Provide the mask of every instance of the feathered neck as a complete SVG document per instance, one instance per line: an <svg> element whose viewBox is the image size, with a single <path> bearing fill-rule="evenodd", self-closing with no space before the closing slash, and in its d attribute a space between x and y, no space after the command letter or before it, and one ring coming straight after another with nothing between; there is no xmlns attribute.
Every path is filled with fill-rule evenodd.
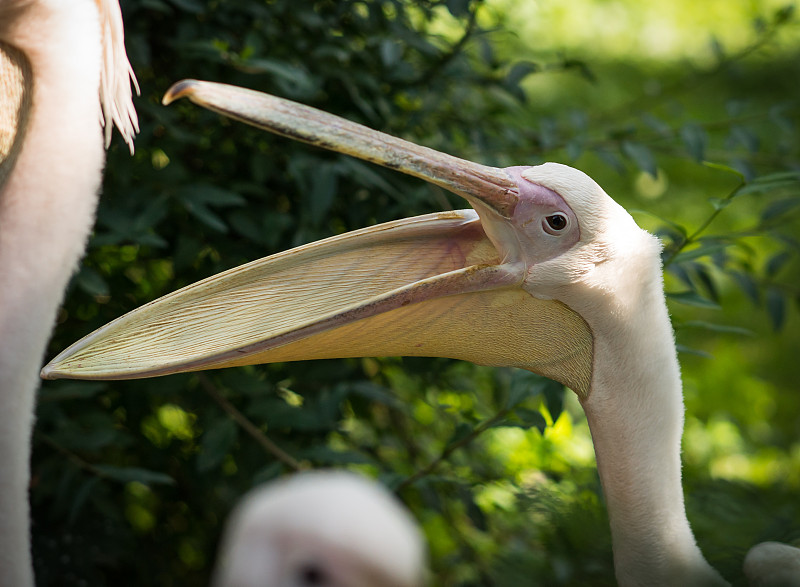
<svg viewBox="0 0 800 587"><path fill-rule="evenodd" d="M664 296L658 240L640 230L619 250L614 251L614 261L597 266L595 275L588 275L573 303L583 306L575 309L586 319L594 335L594 354L592 380L588 397L582 401L594 442L598 469L609 513L617 578L620 585L724 585L722 578L705 560L697 546L686 516L681 479L680 445L684 414L681 379L674 338Z"/></svg>

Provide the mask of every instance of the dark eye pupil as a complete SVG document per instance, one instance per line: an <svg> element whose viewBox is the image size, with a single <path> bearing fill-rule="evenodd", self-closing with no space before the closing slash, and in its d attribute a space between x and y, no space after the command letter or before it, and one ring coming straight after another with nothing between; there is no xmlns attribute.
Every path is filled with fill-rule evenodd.
<svg viewBox="0 0 800 587"><path fill-rule="evenodd" d="M306 586L320 586L325 585L328 581L325 571L319 566L311 563L303 566L300 570L300 584Z"/></svg>
<svg viewBox="0 0 800 587"><path fill-rule="evenodd" d="M562 230L566 227L567 223L566 217L561 214L556 214L546 217L547 222L550 227L555 230Z"/></svg>

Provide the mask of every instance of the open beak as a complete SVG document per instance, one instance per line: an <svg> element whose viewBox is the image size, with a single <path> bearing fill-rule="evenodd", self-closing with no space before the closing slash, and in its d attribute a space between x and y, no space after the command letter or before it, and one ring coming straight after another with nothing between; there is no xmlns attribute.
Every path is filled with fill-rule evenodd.
<svg viewBox="0 0 800 587"><path fill-rule="evenodd" d="M210 82L182 81L168 90L164 102L186 96L200 105L272 132L365 159L425 179L466 198L477 209L433 214L396 221L329 238L243 265L193 284L132 311L73 344L42 369L43 378L124 379L231 366L296 360L369 356L443 356L484 364L522 367L564 383L581 395L588 393L592 356L592 334L582 318L559 301L536 299L521 288L525 267L506 260L496 240L508 230L494 228L512 216L518 197L517 185L504 170L476 164L398 139L314 109L260 93Z"/></svg>

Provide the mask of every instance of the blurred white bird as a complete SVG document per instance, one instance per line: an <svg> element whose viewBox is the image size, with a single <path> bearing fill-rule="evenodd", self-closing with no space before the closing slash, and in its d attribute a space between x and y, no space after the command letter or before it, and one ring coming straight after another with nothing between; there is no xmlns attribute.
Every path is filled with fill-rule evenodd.
<svg viewBox="0 0 800 587"><path fill-rule="evenodd" d="M212 584L216 587L418 587L423 585L425 566L425 550L422 536L411 516L393 496L376 483L354 474L340 471L317 471L300 473L254 490L236 507L228 522Z"/></svg>

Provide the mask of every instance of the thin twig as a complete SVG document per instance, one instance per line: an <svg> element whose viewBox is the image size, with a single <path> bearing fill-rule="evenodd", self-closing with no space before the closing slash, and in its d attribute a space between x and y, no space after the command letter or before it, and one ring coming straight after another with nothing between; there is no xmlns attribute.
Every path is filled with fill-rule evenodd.
<svg viewBox="0 0 800 587"><path fill-rule="evenodd" d="M105 479L111 479L111 477L90 463L84 460L74 453L64 448L64 446L56 441L48 435L39 431L35 431L35 437L40 440L59 453L64 456L77 467L97 477Z"/></svg>
<svg viewBox="0 0 800 587"><path fill-rule="evenodd" d="M467 42L472 36L475 28L478 8L477 4L469 13L468 20L463 33L457 42L453 44L448 52L441 56L439 60L430 67L423 75L407 84L408 87L420 86L424 86L430 83L432 79L450 63L463 49ZM480 4L481 2L475 3Z"/></svg>
<svg viewBox="0 0 800 587"><path fill-rule="evenodd" d="M507 408L503 408L490 418L474 428L469 434L447 445L439 456L422 468L407 478L395 488L395 493L399 493L404 489L417 481L433 472L442 462L446 460L457 450L465 446L471 442L481 434L493 426L510 412Z"/></svg>
<svg viewBox="0 0 800 587"><path fill-rule="evenodd" d="M294 458L266 436L261 430L224 397L220 394L216 387L205 374L199 374L198 377L201 385L206 392L237 424L271 455L295 471L300 471L308 468Z"/></svg>
<svg viewBox="0 0 800 587"><path fill-rule="evenodd" d="M742 180L722 201L706 219L691 235L684 237L665 259L663 263L664 268L670 265L681 251L691 244L696 242L698 238L727 206L728 204L747 183Z"/></svg>

